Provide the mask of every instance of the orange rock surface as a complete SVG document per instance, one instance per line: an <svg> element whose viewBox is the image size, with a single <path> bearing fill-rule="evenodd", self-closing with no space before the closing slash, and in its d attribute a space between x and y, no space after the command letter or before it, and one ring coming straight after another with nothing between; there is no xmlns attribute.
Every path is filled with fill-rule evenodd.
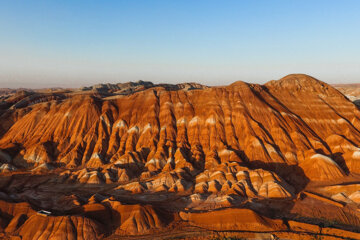
<svg viewBox="0 0 360 240"><path fill-rule="evenodd" d="M305 232L308 225L317 228L329 227L328 236L343 237L346 232L357 232L360 220L360 112L357 106L335 88L308 75L294 74L262 85L238 81L228 86L209 87L193 83L173 85L144 82L117 84L102 84L80 89L57 89L50 91L7 91L0 103L0 228L4 236L27 239L99 239L114 236L144 235L151 236L183 226L204 228L209 231L248 231L269 232L274 231ZM42 209L50 211L50 217L35 214ZM294 229L286 221L296 222ZM323 234L317 230L312 234Z"/></svg>
<svg viewBox="0 0 360 240"><path fill-rule="evenodd" d="M234 230L249 231L273 231L286 230L287 228L285 224L280 220L274 220L264 217L260 216L252 210L246 209L233 209L229 209L199 213L181 213L180 215L183 220L190 222L190 224L213 230L222 231L230 231Z"/></svg>

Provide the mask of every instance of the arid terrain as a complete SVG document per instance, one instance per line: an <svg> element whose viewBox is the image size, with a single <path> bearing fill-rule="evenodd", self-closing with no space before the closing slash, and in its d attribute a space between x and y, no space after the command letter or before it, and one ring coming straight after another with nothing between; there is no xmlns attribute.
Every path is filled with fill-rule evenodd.
<svg viewBox="0 0 360 240"><path fill-rule="evenodd" d="M306 75L294 74L262 85L238 81L228 86L210 87L194 83L172 84L155 84L143 81L118 84L103 84L77 89L0 89L0 239L65 239L228 239L360 239L360 111L354 103L360 96L360 85L330 85Z"/></svg>

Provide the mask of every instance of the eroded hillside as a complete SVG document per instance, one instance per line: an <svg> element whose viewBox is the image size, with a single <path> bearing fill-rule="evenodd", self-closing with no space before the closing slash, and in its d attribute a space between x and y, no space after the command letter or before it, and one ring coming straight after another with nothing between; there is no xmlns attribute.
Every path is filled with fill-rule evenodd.
<svg viewBox="0 0 360 240"><path fill-rule="evenodd" d="M4 92L0 104L0 156L1 166L0 185L1 211L0 228L4 237L19 236L23 239L78 239L159 238L208 238L226 236L235 236L247 238L272 238L310 239L319 235L332 239L360 239L360 199L360 111L348 98L331 86L309 76L297 74L261 85L238 82L222 87L207 87L199 84L157 85L147 82L96 86L75 90L30 91ZM51 212L50 216L39 215L36 211L43 209Z"/></svg>

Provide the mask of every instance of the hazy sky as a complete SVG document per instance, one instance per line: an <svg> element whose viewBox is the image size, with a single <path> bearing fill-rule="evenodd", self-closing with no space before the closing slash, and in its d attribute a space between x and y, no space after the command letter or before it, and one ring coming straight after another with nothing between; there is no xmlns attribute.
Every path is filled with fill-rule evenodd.
<svg viewBox="0 0 360 240"><path fill-rule="evenodd" d="M356 0L247 0L215 0L169 0L159 1L155 0L97 1L85 0L33 1L1 0L0 5L0 87L51 87L55 86L76 87L108 82L120 82L142 80L173 83L194 81L210 85L223 85L238 80L262 83L272 79L278 79L290 73L306 73L330 83L351 82L360 82L360 1Z"/></svg>

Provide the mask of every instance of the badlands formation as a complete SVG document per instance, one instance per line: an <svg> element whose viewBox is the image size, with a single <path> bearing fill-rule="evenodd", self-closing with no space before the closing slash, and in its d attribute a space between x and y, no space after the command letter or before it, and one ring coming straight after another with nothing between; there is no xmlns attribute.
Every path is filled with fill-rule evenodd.
<svg viewBox="0 0 360 240"><path fill-rule="evenodd" d="M306 75L296 74L261 85L238 82L222 87L209 87L193 83L173 85L144 82L117 84L104 84L78 89L16 90L0 89L0 238L5 239L189 239L223 239L227 237L249 239L360 239L360 111L352 101L332 86Z"/></svg>

